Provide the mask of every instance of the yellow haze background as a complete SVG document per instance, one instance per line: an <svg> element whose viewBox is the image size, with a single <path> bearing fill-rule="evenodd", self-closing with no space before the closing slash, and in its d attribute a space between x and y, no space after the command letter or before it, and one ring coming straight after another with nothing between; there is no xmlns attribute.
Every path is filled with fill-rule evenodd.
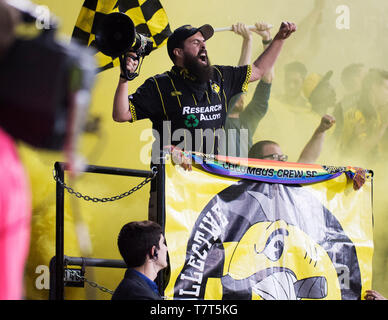
<svg viewBox="0 0 388 320"><path fill-rule="evenodd" d="M365 1L359 0L319 0L325 2L320 31L315 39L319 44L319 49L305 46L310 30L310 25L300 29L287 40L275 69L273 90L282 91L282 64L288 60L288 46L298 44L302 48L293 59L310 61L308 65L309 72L323 74L328 70L334 70L332 81L339 96L342 91L339 75L344 66L353 62L362 62L368 67L386 67L387 44L386 35L388 24L384 19L388 12L388 2L376 0ZM140 154L146 154L151 141L149 136L141 141L141 133L152 126L148 120L139 121L133 124L113 122L111 115L113 98L120 72L116 68L97 74L89 112L102 117L101 127L98 135L86 134L81 139L82 153L89 164L136 169L149 170L148 157L141 159ZM172 30L186 23L198 26L208 22L215 28L229 26L239 21L251 25L258 21L265 21L274 25L272 32L273 37L283 20L299 23L313 8L314 0L274 0L270 1L252 0L233 1L229 0L162 0ZM36 151L25 145L20 145L20 152L29 174L33 193L33 210L30 253L26 269L26 299L48 299L48 289L37 289L37 284L42 284L42 279L35 269L40 265L47 265L55 252L55 183L52 176L52 171L55 161L63 161L63 156L59 153ZM147 219L149 184L143 189L128 197L111 203L94 203L76 199L66 193L65 202L65 255L80 256L81 252L74 229L73 216L76 209L81 214L89 229L92 246L91 256L97 258L120 259L116 241L119 230L127 221ZM387 214L384 193L385 159L381 159L380 165L374 168L375 176L374 198L375 250L373 269L373 288L388 296L388 282L385 223ZM123 193L139 183L143 179L93 174L83 174L72 186L78 191L89 196L107 197ZM207 42L208 54L213 64L237 64L241 46L241 38L231 32L220 32ZM69 41L83 1L79 0L34 0L36 4L46 5L60 20L59 38ZM130 90L137 88L150 76L170 69L172 65L164 46L145 58L140 76L130 83ZM124 269L96 268L87 268L86 277L113 291L124 274ZM65 299L110 299L110 295L89 287L86 283L85 289L65 288ZM339 29L336 25L337 15L336 8L340 5L347 5L350 10L350 29ZM331 158L322 159L322 164L339 165L361 165L348 159L339 159L335 164ZM253 59L262 51L261 40L257 35L253 50ZM252 94L255 84L250 84L248 98ZM292 148L292 140L285 148Z"/></svg>

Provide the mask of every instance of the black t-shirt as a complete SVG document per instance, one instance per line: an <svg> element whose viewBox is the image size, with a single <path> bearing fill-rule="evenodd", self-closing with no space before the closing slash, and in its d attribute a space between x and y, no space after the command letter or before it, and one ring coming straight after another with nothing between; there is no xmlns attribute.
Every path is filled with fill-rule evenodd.
<svg viewBox="0 0 388 320"><path fill-rule="evenodd" d="M251 66L234 67L230 66L214 66L213 78L208 82L200 84L192 80L186 69L174 66L171 70L147 79L143 85L139 87L135 93L129 96L129 103L133 121L149 118L153 123L154 135L159 135L155 141L161 148L166 145L172 144L188 151L193 150L206 153L218 154L218 139L222 131L224 127L229 100L236 94L241 92L246 91L251 72Z"/></svg>

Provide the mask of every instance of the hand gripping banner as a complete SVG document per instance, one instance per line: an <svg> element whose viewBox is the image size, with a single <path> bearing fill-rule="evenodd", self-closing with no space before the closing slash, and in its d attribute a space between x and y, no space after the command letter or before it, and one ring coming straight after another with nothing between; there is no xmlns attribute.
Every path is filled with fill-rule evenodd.
<svg viewBox="0 0 388 320"><path fill-rule="evenodd" d="M195 164L192 171L187 171L166 161L166 216L165 233L168 246L171 271L170 279L164 294L170 299L259 299L269 300L278 299L344 299L348 300L359 299L371 288L373 244L372 187L372 174L366 170L361 184L355 182L361 174L359 168L346 167L338 168L310 165L307 170L318 172L312 177L307 177L305 164L255 160L248 167L274 172L269 182L266 177L237 177L231 170L236 168L236 161L229 162L219 158L210 159L202 158L202 166ZM298 178L292 177L292 183L275 174L287 170L301 171ZM212 173L214 167L225 170Z"/></svg>

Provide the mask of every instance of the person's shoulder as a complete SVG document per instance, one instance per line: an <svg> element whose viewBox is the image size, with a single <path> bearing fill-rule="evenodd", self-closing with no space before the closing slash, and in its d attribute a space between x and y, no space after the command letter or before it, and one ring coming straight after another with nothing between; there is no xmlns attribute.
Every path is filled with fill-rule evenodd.
<svg viewBox="0 0 388 320"><path fill-rule="evenodd" d="M111 300L142 300L151 298L149 293L150 289L146 286L148 286L146 282L134 272L127 272L124 278L120 283L114 292Z"/></svg>
<svg viewBox="0 0 388 320"><path fill-rule="evenodd" d="M168 71L166 71L162 73L155 74L154 76L153 76L149 78L155 79L154 78L158 79L167 78L172 75L172 70Z"/></svg>
<svg viewBox="0 0 388 320"><path fill-rule="evenodd" d="M171 71L167 71L162 73L156 74L148 78L145 83L147 83L150 85L158 87L159 84L162 84L167 82L168 80L168 84L171 80L171 78L174 78L174 73Z"/></svg>
<svg viewBox="0 0 388 320"><path fill-rule="evenodd" d="M148 77L145 81L146 83L149 82L155 82L155 80L164 79L164 78L168 78L168 73L167 71L162 73L161 73L153 75L153 76Z"/></svg>
<svg viewBox="0 0 388 320"><path fill-rule="evenodd" d="M240 66L226 65L213 65L213 68L222 72L224 71L235 70L247 70L245 69L249 66L247 65Z"/></svg>
<svg viewBox="0 0 388 320"><path fill-rule="evenodd" d="M156 89L158 86L158 84L169 79L169 77L168 72L163 72L165 73L156 74L147 78L144 82L141 87L145 87L151 89Z"/></svg>
<svg viewBox="0 0 388 320"><path fill-rule="evenodd" d="M214 72L213 73L213 77L218 78L226 79L230 75L233 73L243 72L247 72L246 71L247 66L241 66L221 65L213 65Z"/></svg>

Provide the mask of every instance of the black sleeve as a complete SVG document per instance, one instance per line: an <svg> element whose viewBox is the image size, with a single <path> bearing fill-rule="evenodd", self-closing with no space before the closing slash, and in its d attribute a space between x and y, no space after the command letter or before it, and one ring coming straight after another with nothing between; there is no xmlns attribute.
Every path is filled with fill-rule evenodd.
<svg viewBox="0 0 388 320"><path fill-rule="evenodd" d="M235 95L242 92L246 92L248 88L248 85L251 74L251 65L246 65L244 66L240 66L236 67L230 66L216 66L216 69L222 74L224 89L228 102Z"/></svg>
<svg viewBox="0 0 388 320"><path fill-rule="evenodd" d="M158 87L154 78L149 78L133 94L128 97L129 101L130 110L132 115L132 121L143 119L163 119L164 114Z"/></svg>
<svg viewBox="0 0 388 320"><path fill-rule="evenodd" d="M260 81L256 87L255 92L252 99L246 107L240 114L240 120L243 127L248 129L252 134L256 131L259 121L264 117L268 110L268 101L270 96L271 88L271 84L263 81Z"/></svg>

